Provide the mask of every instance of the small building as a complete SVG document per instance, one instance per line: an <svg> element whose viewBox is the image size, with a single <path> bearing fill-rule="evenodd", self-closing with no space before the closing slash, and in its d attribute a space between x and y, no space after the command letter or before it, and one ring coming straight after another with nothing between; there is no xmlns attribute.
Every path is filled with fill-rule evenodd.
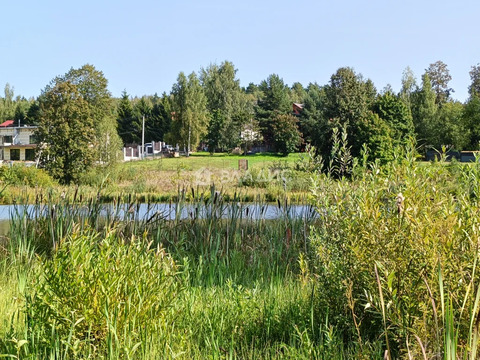
<svg viewBox="0 0 480 360"><path fill-rule="evenodd" d="M301 112L303 111L304 105L304 104L297 103L293 103L293 112L292 112L294 116L300 116Z"/></svg>
<svg viewBox="0 0 480 360"><path fill-rule="evenodd" d="M13 161L35 161L35 150L37 146L37 142L34 133L38 126L14 126L14 120L10 120L0 124L0 160Z"/></svg>

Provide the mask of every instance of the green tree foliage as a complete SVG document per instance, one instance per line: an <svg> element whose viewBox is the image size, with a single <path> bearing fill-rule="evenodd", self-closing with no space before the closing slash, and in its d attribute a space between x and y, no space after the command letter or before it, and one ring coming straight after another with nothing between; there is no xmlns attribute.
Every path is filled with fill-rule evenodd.
<svg viewBox="0 0 480 360"><path fill-rule="evenodd" d="M307 94L307 92L301 83L297 82L294 82L290 90L291 92L291 101L295 103L304 103L304 100Z"/></svg>
<svg viewBox="0 0 480 360"><path fill-rule="evenodd" d="M408 108L411 113L412 109L412 95L417 89L416 77L410 67L407 67L404 71L402 75L401 84L401 89L399 95L399 97L402 101Z"/></svg>
<svg viewBox="0 0 480 360"><path fill-rule="evenodd" d="M471 82L469 89L470 96L464 106L464 110L462 118L465 130L469 134L464 134L465 140L464 148L471 150L476 150L480 149L480 63L475 66L473 66L470 72Z"/></svg>
<svg viewBox="0 0 480 360"><path fill-rule="evenodd" d="M129 96L125 89L122 93L122 96L118 104L117 109L117 114L118 132L124 144L131 144L140 142L141 127L141 123L138 122L138 118L135 116L132 104Z"/></svg>
<svg viewBox="0 0 480 360"><path fill-rule="evenodd" d="M15 124L25 124L26 118L26 112L28 108L28 103L24 102L17 102L15 109L14 120Z"/></svg>
<svg viewBox="0 0 480 360"><path fill-rule="evenodd" d="M427 149L431 147L439 151L444 146L458 150L462 149L469 144L470 131L463 115L463 106L461 103L452 101L448 99L450 90L446 88L449 78L448 71L441 61L431 65L431 69L424 74L422 78L422 87L415 92L412 96L413 102L413 116L415 124L415 131L417 135L417 141L420 145L424 145ZM429 73L435 71L436 75L435 85L431 82ZM444 85L438 86L441 78ZM447 72L442 75L441 71Z"/></svg>
<svg viewBox="0 0 480 360"><path fill-rule="evenodd" d="M139 141L135 141L139 144L141 144L142 140L143 125L143 121L145 121L145 137L144 139L145 143L152 141L151 136L149 136L148 128L148 124L152 121L151 116L152 106L150 100L146 96L142 96L139 100L136 101L133 107L134 114L135 120L133 121L139 125L139 130L138 134L132 135Z"/></svg>
<svg viewBox="0 0 480 360"><path fill-rule="evenodd" d="M468 137L465 146L466 149L473 150L480 150L480 97L475 93L471 95L464 107L463 120L466 129L468 129Z"/></svg>
<svg viewBox="0 0 480 360"><path fill-rule="evenodd" d="M409 108L400 100L401 99L390 92L389 92L377 97L374 106L374 111L392 130L390 133L391 137L394 142L394 145L406 145L410 138L414 137L414 129L413 120Z"/></svg>
<svg viewBox="0 0 480 360"><path fill-rule="evenodd" d="M352 68L339 68L336 73L331 76L330 83L325 88L327 104L326 105L327 116L332 119L338 119L341 123L345 122L352 125L358 120L365 116L370 108L375 99L376 92L370 80L365 81L361 74L356 74Z"/></svg>
<svg viewBox="0 0 480 360"><path fill-rule="evenodd" d="M348 135L353 156L359 156L364 139L358 138L360 123L370 116L371 108L375 100L376 94L376 90L373 84L370 80L364 80L361 74L356 74L352 68L345 67L338 69L336 73L331 76L330 83L324 87L325 95L325 116L329 123L331 128L340 126L347 125Z"/></svg>
<svg viewBox="0 0 480 360"><path fill-rule="evenodd" d="M39 140L39 146L36 151L40 166L44 167L53 178L64 184L68 184L75 181L85 171L92 165L95 153L92 141L95 133L93 119L90 113L90 108L88 103L79 92L76 86L69 81L59 81L55 84L50 84L42 94L40 103L41 115L36 133Z"/></svg>
<svg viewBox="0 0 480 360"><path fill-rule="evenodd" d="M95 138L96 159L101 162L106 163L115 162L122 143L117 131L117 125L112 98L108 88L108 81L102 72L95 69L93 65L87 64L78 69L73 68L63 76L57 77L51 85L47 86L47 91L50 86L54 86L58 83L68 81L76 86L80 94L87 103L89 107L89 111L93 119L95 131Z"/></svg>
<svg viewBox="0 0 480 360"><path fill-rule="evenodd" d="M146 125L146 137L152 141L163 141L166 134L169 132L171 124L172 118L171 102L167 94L163 93L161 98L155 98L153 102L154 104L150 114L149 120Z"/></svg>
<svg viewBox="0 0 480 360"><path fill-rule="evenodd" d="M8 83L7 82L4 88L4 98L0 97L0 121L3 122L7 120L12 120L14 117L15 112L14 95L14 88Z"/></svg>
<svg viewBox="0 0 480 360"><path fill-rule="evenodd" d="M252 99L254 99L254 103L257 104L258 100L262 98L263 96L263 94L259 86L253 83L249 83L249 85L245 88L245 92L246 94L251 96Z"/></svg>
<svg viewBox="0 0 480 360"><path fill-rule="evenodd" d="M208 123L207 99L201 86L197 76L193 71L187 78L182 71L177 78L177 83L173 85L171 95L174 115L173 117L171 129L167 137L167 142L174 144L178 144L182 147L186 148L187 154L198 146L201 138L206 135Z"/></svg>
<svg viewBox="0 0 480 360"><path fill-rule="evenodd" d="M469 72L471 79L471 84L469 87L469 91L470 95L474 95L475 94L480 95L480 64L476 64L478 65L472 66L472 67L470 72Z"/></svg>
<svg viewBox="0 0 480 360"><path fill-rule="evenodd" d="M438 107L436 103L436 94L433 90L428 73L422 76L422 87L412 94L412 111L417 141L420 145L431 145L433 141L431 137L432 133L432 129L436 120Z"/></svg>
<svg viewBox="0 0 480 360"><path fill-rule="evenodd" d="M250 99L241 88L239 81L236 77L236 70L231 62L226 61L219 65L213 64L205 69L201 69L200 74L200 78L207 100L207 107L212 116L209 118L217 123L213 124L212 128L216 127L220 134L213 135L218 139L208 139L212 132L207 133L207 141L216 144L215 146L223 150L227 150L238 145L240 141L240 131L243 124L250 119L253 112L253 104ZM222 122L222 126L218 129L218 115L213 115L215 111L221 112Z"/></svg>
<svg viewBox="0 0 480 360"><path fill-rule="evenodd" d="M40 115L40 108L38 100L34 100L32 101L31 101L26 114L26 120L28 124L33 125L37 125L39 121Z"/></svg>
<svg viewBox="0 0 480 360"><path fill-rule="evenodd" d="M440 149L444 146L451 147L457 150L463 150L468 144L470 136L470 132L468 128L466 128L463 119L464 108L463 104L457 101L449 101L442 106L438 111L435 123L433 129L432 144L436 149Z"/></svg>
<svg viewBox="0 0 480 360"><path fill-rule="evenodd" d="M226 119L225 116L221 110L213 110L210 114L210 119L208 127L206 136L209 153L213 154L219 148L222 140L222 131L224 127Z"/></svg>
<svg viewBox="0 0 480 360"><path fill-rule="evenodd" d="M287 155L297 150L302 141L301 133L299 132L297 122L298 124L298 119L294 116L290 114L277 114L272 122L273 138L275 150L283 155Z"/></svg>
<svg viewBox="0 0 480 360"><path fill-rule="evenodd" d="M242 91L239 84L239 81L236 77L236 70L231 62L225 61L220 65L212 64L206 68L202 68L200 72L200 80L204 89L207 100L207 107L209 111L220 110L228 117L231 117L234 112L238 111L237 106L238 108L239 99L242 95Z"/></svg>
<svg viewBox="0 0 480 360"><path fill-rule="evenodd" d="M325 112L326 97L324 88L315 83L308 85L304 99L304 107L299 117L299 129L302 134L305 141L312 144L323 153L328 152L325 145L328 143L327 138L331 130Z"/></svg>
<svg viewBox="0 0 480 360"><path fill-rule="evenodd" d="M436 103L440 105L446 103L449 99L453 89L448 87L448 84L452 78L449 72L447 65L441 61L437 61L437 62L430 64L426 71L430 79L431 83L433 89L436 94Z"/></svg>
<svg viewBox="0 0 480 360"><path fill-rule="evenodd" d="M376 113L371 112L368 116L364 117L358 124L358 130L357 141L367 146L369 159L373 161L377 159L383 162L393 160L394 144L394 140L392 140L392 134L395 134L395 130L384 120Z"/></svg>
<svg viewBox="0 0 480 360"><path fill-rule="evenodd" d="M256 116L259 123L264 140L269 144L274 144L273 124L275 117L279 114L290 114L292 111L292 103L290 98L289 89L278 75L272 74L266 80L262 81L258 88L261 92L261 96L258 100L256 108Z"/></svg>

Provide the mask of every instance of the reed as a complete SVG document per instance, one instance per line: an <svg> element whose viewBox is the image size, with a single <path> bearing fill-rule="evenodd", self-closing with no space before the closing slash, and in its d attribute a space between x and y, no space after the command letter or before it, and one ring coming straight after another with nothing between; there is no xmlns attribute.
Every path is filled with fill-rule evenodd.
<svg viewBox="0 0 480 360"><path fill-rule="evenodd" d="M10 248L4 261L15 262L26 272L25 286L18 291L20 303L14 312L21 315L14 319L5 314L3 318L12 330L4 333L0 346L0 353L18 357L75 359L83 357L152 359L157 358L203 358L272 357L311 358L319 341L332 353L336 351L339 338L325 325L310 283L299 283L297 276L299 254L309 249L310 226L318 220L313 207L305 207L302 213L296 213L286 199L274 205L259 201L249 204L241 203L239 198L227 199L213 186L207 194L196 189L179 189L177 201L160 211L154 203L140 204L133 195L126 204L119 198L109 204L102 203L100 193L91 199L67 192L59 202L56 194L40 196L29 206L18 205L13 211L9 239ZM16 282L3 271L2 276L6 283ZM277 215L274 219L267 214L274 209Z"/></svg>
<svg viewBox="0 0 480 360"><path fill-rule="evenodd" d="M314 189L317 206L324 215L311 238L314 250L309 259L318 275L319 287L324 289L319 295L319 302L330 311L332 323L345 338L362 344L363 349L374 343L380 343L385 358L470 358L478 349L477 320L478 316L477 289L479 281L476 269L479 242L478 221L480 164L461 165L442 162L418 164L412 153L389 164L355 165L349 178L334 179L328 175L318 175ZM443 277L437 278L439 267Z"/></svg>
<svg viewBox="0 0 480 360"><path fill-rule="evenodd" d="M112 196L110 204L102 201L108 194L101 190L94 196L87 196L79 190L67 189L63 195L49 192L35 198L29 206L19 205L13 211L9 236L2 242L0 260L0 354L11 358L100 359L204 359L284 358L289 359L476 359L478 352L480 313L480 282L477 268L480 230L480 164L443 163L419 164L408 149L391 163L344 162L342 171L333 163L330 174L312 173L313 182L312 193L299 213L284 191L274 204L258 198L248 205L237 192L227 195L219 188L179 188L174 200L160 207L152 201L141 203L136 195Z"/></svg>

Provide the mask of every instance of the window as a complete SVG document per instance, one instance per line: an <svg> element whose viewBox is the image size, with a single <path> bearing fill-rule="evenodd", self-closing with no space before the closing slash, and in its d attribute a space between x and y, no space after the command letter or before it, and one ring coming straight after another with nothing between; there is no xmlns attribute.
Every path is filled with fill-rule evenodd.
<svg viewBox="0 0 480 360"><path fill-rule="evenodd" d="M13 142L13 136L11 136L5 135L3 141L4 139L4 145L5 143L9 144L12 144Z"/></svg>
<svg viewBox="0 0 480 360"><path fill-rule="evenodd" d="M37 136L35 135L30 135L29 138L29 144L36 144L38 143Z"/></svg>
<svg viewBox="0 0 480 360"><path fill-rule="evenodd" d="M20 159L20 149L10 149L10 160L15 161L21 160Z"/></svg>
<svg viewBox="0 0 480 360"><path fill-rule="evenodd" d="M35 150L33 149L25 149L25 160L28 161L35 161Z"/></svg>

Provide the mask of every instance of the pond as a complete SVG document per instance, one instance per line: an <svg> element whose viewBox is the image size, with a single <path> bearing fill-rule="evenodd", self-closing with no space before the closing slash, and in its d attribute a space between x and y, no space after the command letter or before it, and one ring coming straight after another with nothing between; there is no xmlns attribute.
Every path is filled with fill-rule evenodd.
<svg viewBox="0 0 480 360"><path fill-rule="evenodd" d="M115 217L119 219L140 220L147 219L155 217L166 220L201 218L209 218L213 216L219 219L226 219L234 217L239 219L248 220L300 219L307 221L311 220L318 215L314 207L310 205L296 205L280 206L276 204L229 203L218 206L191 204L186 203L181 205L174 203L156 203L152 204L140 203L135 205L123 204L102 204L100 210L100 217ZM30 217L41 216L43 211L52 210L44 206L24 205L0 205L0 235L6 235L8 231L10 221L12 214L27 211ZM84 211L84 215L88 213L88 208L83 206L78 209L80 214Z"/></svg>

